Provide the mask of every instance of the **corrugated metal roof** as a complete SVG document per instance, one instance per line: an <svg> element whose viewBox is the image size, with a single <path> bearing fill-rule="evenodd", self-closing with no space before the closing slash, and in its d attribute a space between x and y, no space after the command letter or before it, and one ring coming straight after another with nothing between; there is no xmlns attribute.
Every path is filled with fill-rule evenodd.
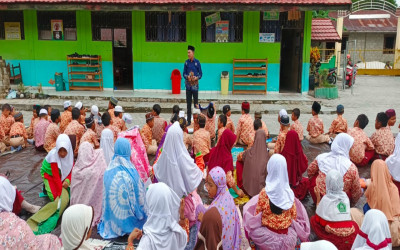
<svg viewBox="0 0 400 250"><path fill-rule="evenodd" d="M324 41L326 42L341 41L341 39L339 35L336 30L336 29L333 23L330 19L324 18L317 18L312 20L312 27L311 40L316 41Z"/></svg>

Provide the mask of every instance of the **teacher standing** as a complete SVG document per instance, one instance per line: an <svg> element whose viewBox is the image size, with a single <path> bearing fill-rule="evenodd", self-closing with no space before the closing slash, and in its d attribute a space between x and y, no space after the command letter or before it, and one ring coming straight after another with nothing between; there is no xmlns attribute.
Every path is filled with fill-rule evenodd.
<svg viewBox="0 0 400 250"><path fill-rule="evenodd" d="M194 56L195 48L189 44L188 49L188 58L185 62L183 76L185 79L186 94L187 110L187 117L188 125L192 124L191 123L191 118L192 112L191 108L192 102L192 95L194 100L194 106L197 107L198 105L198 92L199 88L198 83L202 76L202 71L201 66L199 60L195 59Z"/></svg>

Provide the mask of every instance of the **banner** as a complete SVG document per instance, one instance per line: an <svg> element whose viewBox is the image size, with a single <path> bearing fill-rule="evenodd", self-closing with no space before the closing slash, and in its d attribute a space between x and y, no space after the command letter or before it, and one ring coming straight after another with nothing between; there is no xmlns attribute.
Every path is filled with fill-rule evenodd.
<svg viewBox="0 0 400 250"><path fill-rule="evenodd" d="M21 35L20 22L4 22L5 38L5 40L21 40Z"/></svg>
<svg viewBox="0 0 400 250"><path fill-rule="evenodd" d="M229 21L219 21L217 22L216 23L216 42L221 43L227 43L229 40Z"/></svg>
<svg viewBox="0 0 400 250"><path fill-rule="evenodd" d="M267 12L263 12L263 20L279 20L279 12L277 11L265 11Z"/></svg>
<svg viewBox="0 0 400 250"><path fill-rule="evenodd" d="M217 12L213 14L205 17L206 26L212 25L213 24L221 20L220 13L221 12Z"/></svg>
<svg viewBox="0 0 400 250"><path fill-rule="evenodd" d="M51 20L51 25L52 39L55 40L64 40L63 27L63 20Z"/></svg>
<svg viewBox="0 0 400 250"><path fill-rule="evenodd" d="M275 41L275 33L259 33L259 42L262 43L274 43Z"/></svg>

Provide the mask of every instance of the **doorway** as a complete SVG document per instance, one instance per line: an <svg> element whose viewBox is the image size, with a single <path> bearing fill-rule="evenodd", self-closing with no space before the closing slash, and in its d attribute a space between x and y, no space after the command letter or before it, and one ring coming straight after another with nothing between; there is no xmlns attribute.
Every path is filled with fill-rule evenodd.
<svg viewBox="0 0 400 250"><path fill-rule="evenodd" d="M282 29L281 50L280 71L280 92L301 93L302 66L303 39L303 29L292 29L288 28L286 29Z"/></svg>
<svg viewBox="0 0 400 250"><path fill-rule="evenodd" d="M132 38L132 32L131 28L113 28L113 45L113 65L114 87L115 90L133 90L133 77Z"/></svg>

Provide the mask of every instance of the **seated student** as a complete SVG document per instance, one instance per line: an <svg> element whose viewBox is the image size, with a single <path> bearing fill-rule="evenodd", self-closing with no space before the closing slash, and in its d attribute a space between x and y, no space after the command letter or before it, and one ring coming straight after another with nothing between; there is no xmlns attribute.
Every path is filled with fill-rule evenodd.
<svg viewBox="0 0 400 250"><path fill-rule="evenodd" d="M50 116L52 109L51 105L44 105L43 108L46 109L49 115L48 118L48 120L51 124L52 120L51 122L51 116Z"/></svg>
<svg viewBox="0 0 400 250"><path fill-rule="evenodd" d="M155 154L157 150L157 145L156 141L152 139L152 129L154 126L154 118L152 114L153 113L148 113L145 115L146 123L141 130L140 133L148 155L155 155Z"/></svg>
<svg viewBox="0 0 400 250"><path fill-rule="evenodd" d="M306 138L312 143L316 144L325 143L330 143L331 141L329 135L325 135L324 132L324 126L323 122L318 116L319 113L321 109L321 105L317 102L314 101L313 105L312 106L312 113L313 117L311 118L310 119L307 126L307 130L309 134Z"/></svg>
<svg viewBox="0 0 400 250"><path fill-rule="evenodd" d="M293 122L290 127L290 130L294 130L298 135L299 136L299 140L301 141L305 138L304 137L303 127L299 120L300 116L300 111L298 108L294 108L292 112L291 118Z"/></svg>
<svg viewBox="0 0 400 250"><path fill-rule="evenodd" d="M165 131L166 126L167 128L167 123L165 119L161 117L160 116L161 111L161 107L159 104L155 104L153 107L152 113L154 118L154 128L153 126L152 131L153 139L157 140L156 141L158 145L159 144L162 138Z"/></svg>
<svg viewBox="0 0 400 250"><path fill-rule="evenodd" d="M206 123L206 119L203 115L199 115L198 118L199 129L193 134L193 142L194 154L196 155L199 153L204 156L208 154L211 148L211 137L208 132L205 128Z"/></svg>
<svg viewBox="0 0 400 250"><path fill-rule="evenodd" d="M87 129L80 140L80 144L82 144L84 142L88 142L96 149L100 148L100 144L97 138L96 131L96 123L95 123L93 118L91 117L87 117L89 118L85 118L86 129Z"/></svg>
<svg viewBox="0 0 400 250"><path fill-rule="evenodd" d="M78 108L80 111L80 117L79 119L80 123L84 125L85 124L85 120L87 109L83 106L82 102L78 101L80 102L78 102L75 104L75 108Z"/></svg>
<svg viewBox="0 0 400 250"><path fill-rule="evenodd" d="M240 235L241 231L240 218L233 199L228 190L226 177L225 170L220 167L214 167L209 173L207 177L205 187L206 185L209 197L213 199L212 203L210 205L207 210L203 205L196 206L196 218L199 224L203 222L204 215L208 210L213 208L217 208L219 213L222 220L222 249L240 249L241 239ZM229 129L225 133L229 132L233 134ZM201 228L200 224L197 228Z"/></svg>
<svg viewBox="0 0 400 250"><path fill-rule="evenodd" d="M106 161L107 167L109 164L114 154L114 144L115 142L114 137L114 133L109 129L106 128L102 131L101 136L100 143L100 147L103 151L104 156Z"/></svg>
<svg viewBox="0 0 400 250"><path fill-rule="evenodd" d="M309 190L315 204L316 203L315 186L317 186L321 197L326 194L326 176L331 169L335 169L340 173L343 178L344 184L344 191L350 199L351 204L355 204L362 195L362 192L359 180L358 168L350 161L349 154L350 149L353 145L354 139L346 133L340 133L334 140L331 146L331 152L318 155L314 161L308 167L307 171L310 182Z"/></svg>
<svg viewBox="0 0 400 250"><path fill-rule="evenodd" d="M243 102L241 106L242 110L242 114L238 122L236 134L236 142L233 144L240 144L245 145L249 147L251 147L254 141L254 136L255 134L253 126L253 120L249 113L250 111L250 104L247 102Z"/></svg>
<svg viewBox="0 0 400 250"><path fill-rule="evenodd" d="M61 132L60 131L58 124L59 124L61 120L60 115L60 111L57 109L55 109L51 111L51 117L52 123L47 127L45 135L44 149L48 152L50 152L56 145L56 141Z"/></svg>
<svg viewBox="0 0 400 250"><path fill-rule="evenodd" d="M254 120L259 119L261 121L262 125L261 129L264 130L265 133L267 137L268 140L269 136L269 132L267 127L264 121L262 121L262 116L261 112L257 111L258 112L255 112L254 116Z"/></svg>
<svg viewBox="0 0 400 250"><path fill-rule="evenodd" d="M103 180L103 176L107 166L102 149L93 149L93 145L86 141L81 143L77 160L72 170L71 177L73 181L71 184L70 189L71 196L70 201L70 205L79 204L84 204L92 207L94 212L92 226L96 226L100 221L102 209Z"/></svg>
<svg viewBox="0 0 400 250"><path fill-rule="evenodd" d="M388 127L391 127L395 125L396 121L396 113L394 109L390 109L386 110L385 114L387 115L389 120L388 121Z"/></svg>
<svg viewBox="0 0 400 250"><path fill-rule="evenodd" d="M281 117L280 122L280 132L277 138L277 140L275 144L274 150L270 150L269 154L271 155L275 153L281 153L285 145L286 137L290 127L289 117L286 115L285 115Z"/></svg>
<svg viewBox="0 0 400 250"><path fill-rule="evenodd" d="M32 115L31 122L29 128L27 128L28 138L31 139L33 138L33 134L35 125L39 122L40 118L38 116L39 113L41 108L40 109L40 105L33 105ZM39 111L36 110L39 109Z"/></svg>
<svg viewBox="0 0 400 250"><path fill-rule="evenodd" d="M108 106L107 111L109 114L111 118L111 120L115 117L114 110L115 108L118 104L118 100L116 98L112 97L111 96L109 102Z"/></svg>
<svg viewBox="0 0 400 250"><path fill-rule="evenodd" d="M43 109L41 109L39 114L40 120L36 126L34 130L35 149L39 151L45 151L44 147L46 130L50 124L50 123L48 120L48 115L47 110Z"/></svg>
<svg viewBox="0 0 400 250"><path fill-rule="evenodd" d="M217 143L220 138L221 138L222 134L226 128L227 121L227 117L224 115L219 115L218 122L217 139Z"/></svg>
<svg viewBox="0 0 400 250"><path fill-rule="evenodd" d="M126 124L130 125L131 123L132 125L133 120L131 115L126 113L125 112L122 118L122 119L125 123Z"/></svg>
<svg viewBox="0 0 400 250"><path fill-rule="evenodd" d="M393 182L397 187L399 190L399 196L400 194L400 134L398 134L395 141L395 149L393 154L389 156L386 160L386 165L387 163L388 168L393 180Z"/></svg>
<svg viewBox="0 0 400 250"><path fill-rule="evenodd" d="M165 140L168 129L176 122L177 122L179 118L178 114L173 114L170 119L170 123L169 124L166 128L163 136L158 146L156 154L156 160L157 160L162 150L163 145Z"/></svg>
<svg viewBox="0 0 400 250"><path fill-rule="evenodd" d="M352 147L350 151L350 159L356 166L361 167L366 166L370 161L373 157L375 153L374 146L370 139L366 134L363 129L368 125L369 121L367 116L363 114L359 115L354 123L353 128L348 130L348 134L354 138L354 142Z"/></svg>
<svg viewBox="0 0 400 250"><path fill-rule="evenodd" d="M378 113L376 118L375 125L376 131L372 134L371 139L375 149L375 154L373 159L380 159L384 160L390 155L394 152L394 138L392 133L389 127L387 127L388 119L387 115L383 112L379 112L381 113Z"/></svg>
<svg viewBox="0 0 400 250"><path fill-rule="evenodd" d="M367 198L367 202L364 206L363 210L367 216L369 213L369 209L376 209L382 211L386 216L389 225L392 245L394 247L400 246L400 200L398 188L394 184L386 163L382 160L378 159L373 162L371 168L371 180L365 192L365 197ZM355 221L360 225L363 216L358 215L361 213L356 213L354 217Z"/></svg>
<svg viewBox="0 0 400 250"><path fill-rule="evenodd" d="M15 121L13 116L11 114L12 109L10 105L8 104L3 104L2 109L2 114L0 118L0 128L1 126L3 130L5 135L4 141L7 146L9 145L10 139L10 130L12 125Z"/></svg>
<svg viewBox="0 0 400 250"><path fill-rule="evenodd" d="M111 239L131 233L134 228L142 229L147 217L145 209L145 198L146 192L145 187L135 167L130 161L131 153L131 147L129 141L124 138L118 138L115 144L115 155L105 171L103 180L104 186L102 212L102 216L98 228L98 232L101 237L105 239ZM120 192L125 195L116 195Z"/></svg>
<svg viewBox="0 0 400 250"><path fill-rule="evenodd" d="M48 196L51 201L53 201L61 195L63 188L67 189L71 183L71 174L72 168L74 164L74 156L72 147L70 139L67 134L60 134L56 142L56 147L51 150L47 155L42 164L40 172L43 179L44 187L44 191Z"/></svg>
<svg viewBox="0 0 400 250"><path fill-rule="evenodd" d="M78 205L73 205L67 208L63 214L62 218L61 227L61 233L60 237L62 241L63 249L98 249L93 245L87 240L91 237L92 231L92 226L94 226L94 212L93 207L82 204L76 204Z"/></svg>
<svg viewBox="0 0 400 250"><path fill-rule="evenodd" d="M200 109L194 108L193 111L193 133L197 131L200 127L199 128L198 118L201 114Z"/></svg>
<svg viewBox="0 0 400 250"><path fill-rule="evenodd" d="M120 131L118 132L124 131L128 130L127 129L125 122L122 118L123 116L123 112L124 112L121 106L116 106L114 110L114 118L112 119L113 121L113 126L114 126Z"/></svg>
<svg viewBox="0 0 400 250"><path fill-rule="evenodd" d="M72 105L71 101L65 101L64 104L64 111L61 115L60 130L61 133L64 133L64 131L69 124L72 120Z"/></svg>
<svg viewBox="0 0 400 250"><path fill-rule="evenodd" d="M234 168L233 163L232 153L231 152L233 147L236 140L236 136L229 130L225 130L218 142L217 147L212 148L209 154L204 161L208 162L208 172L212 170L212 169L216 167L220 167L224 170L226 174L226 178L228 185L228 187L233 189L239 197L244 197L244 192L240 189L237 188L233 175Z"/></svg>
<svg viewBox="0 0 400 250"><path fill-rule="evenodd" d="M233 122L230 117L231 115L231 109L230 105L226 105L224 106L223 107L223 114L227 117L227 121L226 128L230 129L234 134L235 132L235 127Z"/></svg>
<svg viewBox="0 0 400 250"><path fill-rule="evenodd" d="M15 149L21 149L27 147L27 141L28 137L27 132L24 125L24 121L22 113L18 112L18 113L14 115L14 117L15 121L11 127L10 132L10 145L12 150Z"/></svg>
<svg viewBox="0 0 400 250"><path fill-rule="evenodd" d="M18 194L14 186L4 177L0 177L0 227L0 245L2 249L61 249L61 243L59 239L56 235L51 234L37 235L39 236L34 235L31 228L28 226L27 222L17 216L13 211L13 207Z"/></svg>
<svg viewBox="0 0 400 250"><path fill-rule="evenodd" d="M200 250L209 249L222 250L222 228L223 228L221 216L217 208L215 207L210 207L204 214L202 218L202 222L198 234L198 238L194 250Z"/></svg>
<svg viewBox="0 0 400 250"><path fill-rule="evenodd" d="M376 209L371 209L365 216L365 217L359 232L353 244L352 249L392 249L392 244L390 231L386 216L383 212Z"/></svg>
<svg viewBox="0 0 400 250"><path fill-rule="evenodd" d="M293 249L302 242L307 241L310 234L309 218L305 209L301 202L294 196L293 192L290 188L288 180L288 176L285 158L278 154L274 154L270 159L267 166L267 174L265 188L261 190L260 194L252 198L243 208L243 224L250 243L259 249Z"/></svg>
<svg viewBox="0 0 400 250"><path fill-rule="evenodd" d="M104 112L101 118L102 122L103 126L104 124L104 129L110 129L113 133L114 138L114 142L116 141L118 137L118 133L119 133L117 129L113 126L113 122L109 113L108 112Z"/></svg>
<svg viewBox="0 0 400 250"><path fill-rule="evenodd" d="M317 203L316 214L311 217L310 224L319 239L326 240L333 243L338 249L346 249L350 250L357 235L359 229L357 223L351 220L350 207L350 201L343 189L344 185L342 177L338 171L334 169L331 169L326 177L326 195L321 199L320 199L318 190L316 190L317 198Z"/></svg>
<svg viewBox="0 0 400 250"><path fill-rule="evenodd" d="M344 117L343 119L344 110L344 106L340 104L340 105L337 106L337 118L333 120L329 129L329 135L333 137L340 133L347 133L348 125L347 126L347 121Z"/></svg>
<svg viewBox="0 0 400 250"><path fill-rule="evenodd" d="M215 134L216 136L215 129L215 124L216 112L214 103L210 103L207 110L206 121L205 130L207 130L210 134L210 139L213 140L215 139Z"/></svg>
<svg viewBox="0 0 400 250"><path fill-rule="evenodd" d="M80 141L82 137L85 132L85 129L83 125L79 123L80 116L80 112L78 108L74 108L72 111L72 120L65 130L64 133L68 135L76 135L76 145L74 153L77 154L79 150Z"/></svg>
<svg viewBox="0 0 400 250"><path fill-rule="evenodd" d="M183 131L183 139L186 149L189 149L189 145L191 148L193 143L192 140L193 140L192 136L188 134L187 129L187 122L185 118L184 117L180 117L178 120L180 126Z"/></svg>
<svg viewBox="0 0 400 250"><path fill-rule="evenodd" d="M149 217L143 227L143 231L137 228L132 231L128 238L128 243L127 250L134 250L133 241L141 239L136 250L150 250L167 249L182 250L186 247L188 238L183 226L187 220L184 216L183 211L184 209L181 200L172 189L163 183L158 183L154 184L151 184L146 194L146 202L148 206ZM161 220L164 223L160 223Z"/></svg>
<svg viewBox="0 0 400 250"><path fill-rule="evenodd" d="M238 187L243 189L250 197L257 195L265 185L265 179L267 175L266 168L269 158L268 149L266 143L266 136L265 131L261 129L261 120L255 119L254 123L255 137L253 146L237 156L238 160L236 163L236 170Z"/></svg>
<svg viewBox="0 0 400 250"><path fill-rule="evenodd" d="M306 196L308 192L308 186L309 182L308 178L302 176L308 167L308 160L306 156L303 151L302 146L299 139L297 134L294 130L290 130L287 134L285 144L281 153L281 155L285 157L287 163L289 182L290 186L293 191L295 195L299 200L303 200Z"/></svg>
<svg viewBox="0 0 400 250"><path fill-rule="evenodd" d="M281 109L278 114L278 119L277 119L279 124L281 125L281 119L282 116L288 116L287 111L285 109ZM277 137L273 138L271 142L267 144L268 148L269 148L270 152L274 150L277 139ZM279 133L283 132L282 131L282 129L280 125L280 128ZM272 153L269 154L272 155Z"/></svg>
<svg viewBox="0 0 400 250"><path fill-rule="evenodd" d="M97 106L96 105L92 105L91 110L90 118L91 117L93 118L95 123L96 123L96 135L98 140L100 140L102 131L104 129L104 125L102 123L101 119L101 115Z"/></svg>

